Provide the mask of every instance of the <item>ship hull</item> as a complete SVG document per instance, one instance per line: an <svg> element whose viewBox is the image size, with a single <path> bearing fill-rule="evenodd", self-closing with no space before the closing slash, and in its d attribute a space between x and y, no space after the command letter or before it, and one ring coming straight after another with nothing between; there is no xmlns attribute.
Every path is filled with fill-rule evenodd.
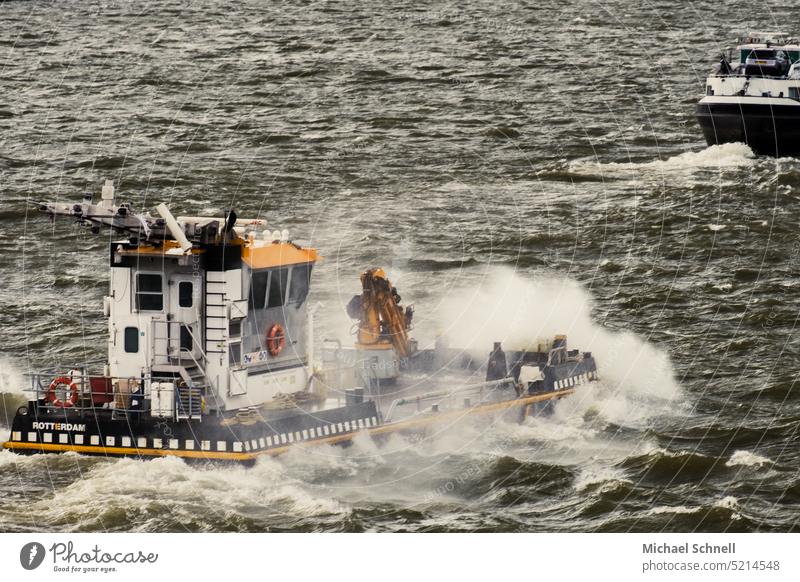
<svg viewBox="0 0 800 582"><path fill-rule="evenodd" d="M760 155L779 156L795 155L800 153L800 102L779 98L756 98L732 96L705 97L696 107L696 117L708 145L739 142L747 144L753 151Z"/></svg>
<svg viewBox="0 0 800 582"><path fill-rule="evenodd" d="M421 415L395 422L383 423L372 401L321 412L295 414L279 419L232 424L225 422L127 422L112 418L103 411L98 415L61 410L59 414L35 414L35 405L17 414L12 427L11 439L2 445L5 449L22 454L74 452L93 456L151 458L174 456L189 460L251 462L262 456L275 456L287 452L292 446L347 445L361 433L377 439L393 434L418 434L434 424L475 415L494 414L509 415L514 420L548 412L553 402L575 392L573 387L472 406L468 408Z"/></svg>

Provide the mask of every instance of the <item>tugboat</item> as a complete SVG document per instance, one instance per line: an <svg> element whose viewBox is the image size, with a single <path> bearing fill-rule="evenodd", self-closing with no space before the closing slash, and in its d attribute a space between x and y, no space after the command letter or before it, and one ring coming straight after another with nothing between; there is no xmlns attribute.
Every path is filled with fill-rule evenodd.
<svg viewBox="0 0 800 582"><path fill-rule="evenodd" d="M360 432L376 437L396 432L417 433L438 422L485 413L515 411L515 418L547 412L553 401L573 393L579 385L597 380L597 368L591 353L568 349L564 335L533 350L504 351L496 343L484 380L473 377L484 370L477 359L439 343L434 349L419 350L409 336L412 309L400 307L400 298L380 268L362 274L362 293L349 310L360 322L358 342L351 348L325 340L320 364L315 365L313 315L307 300L318 251L292 242L286 230L269 230L264 219L239 219L233 210L223 218L176 216L162 203L156 216L135 214L130 204L116 204L113 182L106 181L99 204L89 195L76 204L41 203L38 209L52 218L68 217L98 233L105 227L122 237L109 245L110 287L103 306L109 329L107 360L30 373L30 400L16 412L5 449L19 453L77 452L81 454L146 458L175 456L187 459L251 462L261 455L278 455L294 445L347 444Z"/></svg>
<svg viewBox="0 0 800 582"><path fill-rule="evenodd" d="M696 116L708 145L734 142L743 142L758 154L777 156L800 153L800 42L783 33L754 33L740 39L734 53L732 49L722 55L719 65L706 81L706 93L696 107Z"/></svg>

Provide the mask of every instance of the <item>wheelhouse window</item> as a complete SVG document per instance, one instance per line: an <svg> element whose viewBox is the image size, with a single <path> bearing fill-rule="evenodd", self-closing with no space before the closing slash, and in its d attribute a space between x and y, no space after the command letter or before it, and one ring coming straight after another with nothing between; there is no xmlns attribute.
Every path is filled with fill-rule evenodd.
<svg viewBox="0 0 800 582"><path fill-rule="evenodd" d="M139 353L139 329L136 327L126 327L124 330L124 349L126 353Z"/></svg>
<svg viewBox="0 0 800 582"><path fill-rule="evenodd" d="M191 308L193 305L193 286L192 282L184 281L179 283L179 289L178 287L179 295L179 306L182 308Z"/></svg>
<svg viewBox="0 0 800 582"><path fill-rule="evenodd" d="M269 271L262 271L260 272L254 272L251 277L250 294L250 307L253 309L264 309L266 306L266 294L269 276Z"/></svg>
<svg viewBox="0 0 800 582"><path fill-rule="evenodd" d="M158 274L154 274L138 273L136 281L136 309L140 311L163 311L163 282L162 275Z"/></svg>
<svg viewBox="0 0 800 582"><path fill-rule="evenodd" d="M275 270L256 272L251 276L250 295L250 304L252 309L261 309L278 307L284 305L286 299L286 295L288 284L289 272L288 268L273 269Z"/></svg>
<svg viewBox="0 0 800 582"><path fill-rule="evenodd" d="M293 304L300 305L306 300L310 286L311 264L296 265L292 270L289 291L288 303Z"/></svg>
<svg viewBox="0 0 800 582"><path fill-rule="evenodd" d="M280 268L271 272L267 307L269 308L282 306L285 303L288 280L288 268Z"/></svg>

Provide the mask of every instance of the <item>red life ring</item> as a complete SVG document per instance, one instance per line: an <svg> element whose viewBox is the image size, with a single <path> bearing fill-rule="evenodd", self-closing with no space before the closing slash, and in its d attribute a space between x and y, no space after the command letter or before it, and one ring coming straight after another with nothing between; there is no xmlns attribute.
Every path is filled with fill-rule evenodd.
<svg viewBox="0 0 800 582"><path fill-rule="evenodd" d="M57 378L50 384L47 399L53 406L63 408L68 408L77 404L78 398L78 389L76 383L69 377L63 376ZM68 386L71 392L70 398L67 400L62 402L56 395L55 391L57 387L63 385Z"/></svg>
<svg viewBox="0 0 800 582"><path fill-rule="evenodd" d="M267 338L266 342L268 351L271 356L275 357L282 351L285 346L285 334L281 325L275 322L269 329L267 333Z"/></svg>

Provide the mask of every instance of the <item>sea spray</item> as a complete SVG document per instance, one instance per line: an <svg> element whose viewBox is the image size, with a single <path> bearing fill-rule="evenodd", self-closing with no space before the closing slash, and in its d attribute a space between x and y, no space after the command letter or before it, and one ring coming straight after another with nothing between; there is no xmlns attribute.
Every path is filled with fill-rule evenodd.
<svg viewBox="0 0 800 582"><path fill-rule="evenodd" d="M655 415L682 409L682 392L674 377L671 363L667 354L630 332L609 331L592 319L592 302L589 293L577 282L564 278L548 278L530 279L508 268L492 268L487 270L471 289L454 290L436 315L439 327L452 344L487 356L493 341L500 341L506 350L534 349L542 343L551 342L555 334L566 334L570 348L592 352L597 360L602 389L595 388L584 390L577 400L582 411L594 406L609 420L619 424L642 424Z"/></svg>
<svg viewBox="0 0 800 582"><path fill-rule="evenodd" d="M16 366L6 357L0 355L0 426L10 427L16 411L20 406L24 406L27 400L26 394L23 390L24 383L24 379L22 374ZM8 436L0 432L0 440L3 440Z"/></svg>

